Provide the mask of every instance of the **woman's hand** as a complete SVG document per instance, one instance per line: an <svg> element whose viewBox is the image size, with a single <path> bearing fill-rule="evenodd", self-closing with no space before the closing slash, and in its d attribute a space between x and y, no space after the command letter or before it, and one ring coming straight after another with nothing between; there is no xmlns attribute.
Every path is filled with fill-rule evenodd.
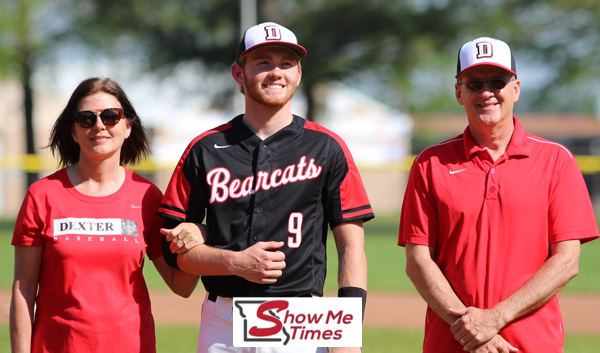
<svg viewBox="0 0 600 353"><path fill-rule="evenodd" d="M172 229L161 228L161 232L171 244L170 245L170 249L172 253L183 254L197 246L204 243L206 238L208 235L208 227L203 224L189 223L185 222Z"/></svg>

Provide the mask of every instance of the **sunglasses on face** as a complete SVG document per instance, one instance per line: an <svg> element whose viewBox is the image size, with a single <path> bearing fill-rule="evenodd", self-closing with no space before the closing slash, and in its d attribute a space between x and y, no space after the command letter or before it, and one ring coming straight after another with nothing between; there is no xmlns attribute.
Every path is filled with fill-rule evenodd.
<svg viewBox="0 0 600 353"><path fill-rule="evenodd" d="M123 115L123 109L119 108L108 108L103 110L87 110L78 112L74 114L74 118L78 125L83 128L89 128L95 125L99 116L104 125L109 126L114 126L118 124Z"/></svg>
<svg viewBox="0 0 600 353"><path fill-rule="evenodd" d="M502 90L508 83L512 81L512 78L507 80L501 79L479 80L468 80L467 82L459 83L459 85L465 84L467 88L471 91L475 91L476 92L481 90L486 82L488 83L488 87L492 90L497 91Z"/></svg>

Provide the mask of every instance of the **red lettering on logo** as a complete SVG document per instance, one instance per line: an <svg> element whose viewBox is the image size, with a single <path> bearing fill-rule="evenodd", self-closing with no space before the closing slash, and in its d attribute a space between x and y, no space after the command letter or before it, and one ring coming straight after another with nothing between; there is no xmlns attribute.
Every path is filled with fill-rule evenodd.
<svg viewBox="0 0 600 353"><path fill-rule="evenodd" d="M336 340L340 340L342 337L342 330L337 330L333 333L335 334L333 339Z"/></svg>
<svg viewBox="0 0 600 353"><path fill-rule="evenodd" d="M264 337L274 335L278 333L282 329L283 325L280 320L272 316L264 313L273 309L277 309L276 312L279 312L283 310L288 308L289 304L287 301L281 300L273 300L261 304L257 310L257 317L262 320L270 322L274 324L274 326L266 328L259 328L256 326L251 327L248 331L250 335L257 337Z"/></svg>
<svg viewBox="0 0 600 353"><path fill-rule="evenodd" d="M326 324L329 324L330 320L334 322L337 318L337 324L340 324L340 322L342 319L343 311L339 311L337 314L332 313L334 312L330 310L331 311L328 311L326 319Z"/></svg>

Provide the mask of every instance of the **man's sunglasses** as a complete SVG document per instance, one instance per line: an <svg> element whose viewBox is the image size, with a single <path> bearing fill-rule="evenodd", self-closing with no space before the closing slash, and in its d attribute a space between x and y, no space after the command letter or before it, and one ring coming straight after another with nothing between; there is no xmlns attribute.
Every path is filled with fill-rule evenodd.
<svg viewBox="0 0 600 353"><path fill-rule="evenodd" d="M468 89L475 92L480 91L484 87L484 83L488 83L489 89L497 91L502 90L508 83L512 81L512 78L506 80L502 79L480 80L468 80L467 82L457 83L460 85L465 84Z"/></svg>
<svg viewBox="0 0 600 353"><path fill-rule="evenodd" d="M108 108L103 110L87 110L78 112L74 114L74 118L78 125L83 128L89 128L95 125L98 117L99 116L105 126L114 126L118 124L123 115L123 109L119 108Z"/></svg>

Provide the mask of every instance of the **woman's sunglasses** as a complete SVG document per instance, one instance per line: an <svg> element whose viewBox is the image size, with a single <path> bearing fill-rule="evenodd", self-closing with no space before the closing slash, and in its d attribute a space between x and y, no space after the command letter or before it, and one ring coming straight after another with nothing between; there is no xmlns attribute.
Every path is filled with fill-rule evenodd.
<svg viewBox="0 0 600 353"><path fill-rule="evenodd" d="M457 83L460 85L465 84L468 89L475 92L479 91L484 87L484 83L487 82L490 89L496 91L502 90L508 83L512 81L512 78L507 80L500 79L482 80L468 80L467 82Z"/></svg>
<svg viewBox="0 0 600 353"><path fill-rule="evenodd" d="M102 120L103 124L107 126L114 126L118 124L123 115L123 109L119 108L109 108L102 110L87 110L78 112L74 114L74 118L78 125L83 128L89 128L95 125L98 117Z"/></svg>

